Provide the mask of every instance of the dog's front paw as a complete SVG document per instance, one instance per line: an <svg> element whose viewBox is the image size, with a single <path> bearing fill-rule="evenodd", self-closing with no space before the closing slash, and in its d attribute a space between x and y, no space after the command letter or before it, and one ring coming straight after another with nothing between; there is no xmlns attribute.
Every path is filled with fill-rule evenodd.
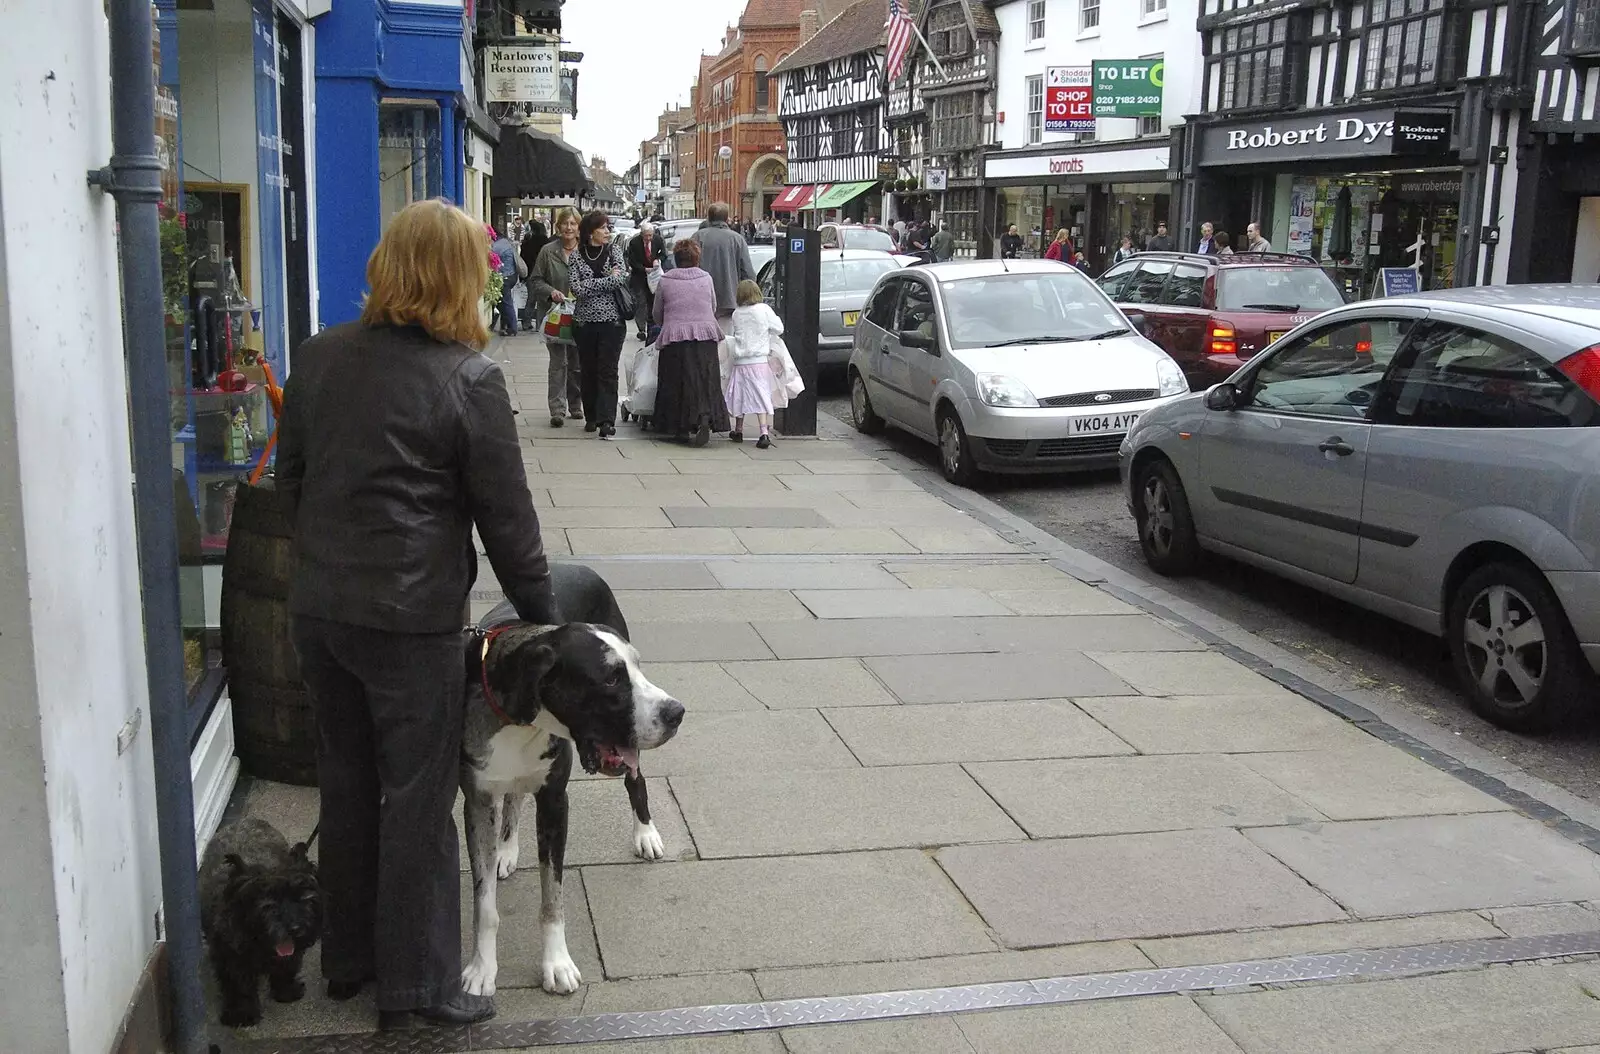
<svg viewBox="0 0 1600 1054"><path fill-rule="evenodd" d="M297 978L292 977L282 981L274 979L271 984L271 994L274 1000L280 1003L292 1003L298 1001L304 996L306 988L305 983Z"/></svg>
<svg viewBox="0 0 1600 1054"><path fill-rule="evenodd" d="M643 860L659 860L665 856L664 842L653 822L639 824L636 820L634 835L635 839L635 854Z"/></svg>
<svg viewBox="0 0 1600 1054"><path fill-rule="evenodd" d="M497 963L485 962L482 958L476 957L462 970L462 981L464 990L470 994L480 996L494 996L496 989Z"/></svg>
<svg viewBox="0 0 1600 1054"><path fill-rule="evenodd" d="M222 1025L235 1028L253 1026L259 1024L261 1017L260 1007L256 1006L228 1006L223 1009L220 1016L220 1021Z"/></svg>
<svg viewBox="0 0 1600 1054"><path fill-rule="evenodd" d="M520 854L519 839L514 835L509 839L501 841L497 846L495 858L496 874L499 879L507 879L516 871Z"/></svg>
<svg viewBox="0 0 1600 1054"><path fill-rule="evenodd" d="M542 965L542 987L547 991L554 994L570 994L578 989L582 980L580 971L569 955L564 952L559 956L546 959Z"/></svg>

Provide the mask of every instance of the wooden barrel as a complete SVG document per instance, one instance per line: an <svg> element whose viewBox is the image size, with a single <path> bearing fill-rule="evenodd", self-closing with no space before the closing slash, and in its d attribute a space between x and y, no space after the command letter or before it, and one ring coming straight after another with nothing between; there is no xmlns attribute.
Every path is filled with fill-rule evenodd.
<svg viewBox="0 0 1600 1054"><path fill-rule="evenodd" d="M291 572L291 529L282 498L269 478L254 486L241 481L237 488L222 577L220 618L223 662L227 668L237 751L243 770L258 778L304 786L316 786L315 727L313 711L290 640L287 599Z"/></svg>

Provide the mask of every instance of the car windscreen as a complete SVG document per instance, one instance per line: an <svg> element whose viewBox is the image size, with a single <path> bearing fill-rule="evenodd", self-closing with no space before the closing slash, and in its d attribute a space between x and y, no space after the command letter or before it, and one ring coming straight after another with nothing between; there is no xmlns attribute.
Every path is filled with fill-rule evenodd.
<svg viewBox="0 0 1600 1054"><path fill-rule="evenodd" d="M825 256L821 262L819 288L822 295L852 292L858 292L865 298L882 274L899 269L899 264L891 258L841 259L828 260Z"/></svg>
<svg viewBox="0 0 1600 1054"><path fill-rule="evenodd" d="M1224 267L1219 269L1216 284L1216 305L1219 310L1319 311L1343 305L1345 301L1333 281L1318 267L1292 266L1262 266Z"/></svg>
<svg viewBox="0 0 1600 1054"><path fill-rule="evenodd" d="M842 228L840 234L843 248L876 250L888 252L893 252L895 248L892 238L885 233L869 228Z"/></svg>
<svg viewBox="0 0 1600 1054"><path fill-rule="evenodd" d="M950 337L955 349L1014 344L1077 341L1120 334L1129 330L1125 317L1110 304L1094 284L1079 271L1063 268L1046 272L998 273L942 283Z"/></svg>

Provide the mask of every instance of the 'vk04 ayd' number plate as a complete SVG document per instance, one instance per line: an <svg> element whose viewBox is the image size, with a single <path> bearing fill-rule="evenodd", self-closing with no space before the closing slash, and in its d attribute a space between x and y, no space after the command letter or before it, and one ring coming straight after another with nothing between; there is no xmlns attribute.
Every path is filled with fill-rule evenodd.
<svg viewBox="0 0 1600 1054"><path fill-rule="evenodd" d="M855 327L858 323L860 311L848 311L843 313L843 326L847 328Z"/></svg>
<svg viewBox="0 0 1600 1054"><path fill-rule="evenodd" d="M1080 417L1072 418L1070 422L1070 436L1084 435L1122 433L1131 430L1141 414L1135 412L1116 414Z"/></svg>

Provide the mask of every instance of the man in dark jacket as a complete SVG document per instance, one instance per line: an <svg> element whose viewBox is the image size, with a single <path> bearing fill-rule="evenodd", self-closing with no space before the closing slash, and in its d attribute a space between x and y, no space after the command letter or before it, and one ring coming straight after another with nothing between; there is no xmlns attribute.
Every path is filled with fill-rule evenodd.
<svg viewBox="0 0 1600 1054"><path fill-rule="evenodd" d="M653 295L648 284L648 275L652 269L659 265L665 256L664 243L653 224L646 222L641 227L638 235L629 241L624 254L636 303L635 324L640 339L646 339L653 303Z"/></svg>
<svg viewBox="0 0 1600 1054"><path fill-rule="evenodd" d="M725 334L729 331L733 312L737 304L737 285L742 280L755 280L755 272L748 247L743 237L729 227L729 205L719 202L709 206L707 223L696 232L693 238L701 247L701 268L711 276L715 290L717 316Z"/></svg>
<svg viewBox="0 0 1600 1054"><path fill-rule="evenodd" d="M1149 238L1146 245L1146 251L1172 251L1172 242L1168 232L1168 224L1163 221L1158 223L1156 234Z"/></svg>

